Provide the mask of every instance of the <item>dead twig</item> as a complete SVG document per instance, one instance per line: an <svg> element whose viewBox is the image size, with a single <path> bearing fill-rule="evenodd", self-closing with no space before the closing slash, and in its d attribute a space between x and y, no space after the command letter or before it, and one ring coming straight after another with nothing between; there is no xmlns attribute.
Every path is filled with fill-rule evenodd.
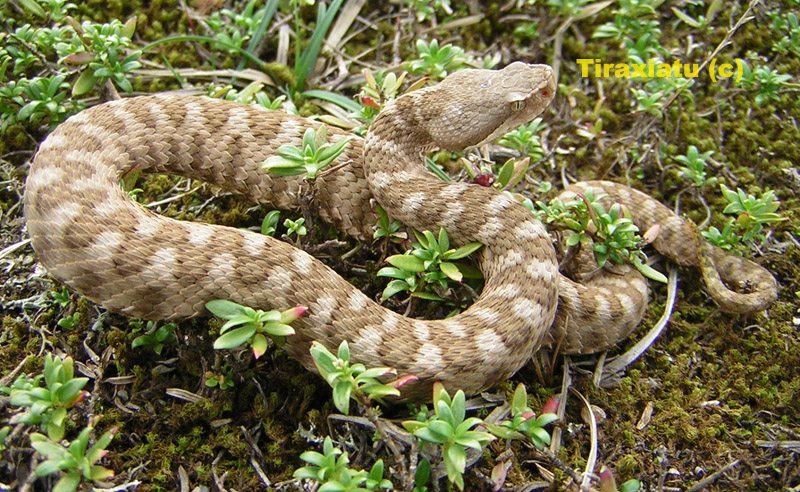
<svg viewBox="0 0 800 492"><path fill-rule="evenodd" d="M703 489L715 481L719 478L725 473L729 471L734 468L740 464L741 460L738 459L726 465L722 468L699 482L685 492L697 492Z"/></svg>

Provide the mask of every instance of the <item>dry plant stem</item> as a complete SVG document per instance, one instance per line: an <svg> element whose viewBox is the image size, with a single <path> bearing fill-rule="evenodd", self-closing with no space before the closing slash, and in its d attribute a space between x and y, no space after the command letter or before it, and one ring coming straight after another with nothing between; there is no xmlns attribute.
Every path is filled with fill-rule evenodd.
<svg viewBox="0 0 800 492"><path fill-rule="evenodd" d="M597 372L594 381L595 386L600 387L608 387L618 375L621 372L629 365L640 357L658 338L666 327L671 317L674 307L677 295L677 286L678 282L677 269L670 265L668 268L669 275L668 276L667 297L664 312L658 321L642 340L641 340L629 350L605 366L602 370Z"/></svg>
<svg viewBox="0 0 800 492"><path fill-rule="evenodd" d="M699 482L685 492L698 492L706 487L721 477L725 473L729 471L734 468L740 464L741 460L737 459L724 466L724 467Z"/></svg>
<svg viewBox="0 0 800 492"><path fill-rule="evenodd" d="M413 445L414 439L408 432L390 422L384 420L384 430L389 438L400 442L404 445L410 447ZM377 430L373 422L366 418L354 416L338 414L332 414L328 416L328 421L336 421L352 423L366 428L372 430ZM317 444L321 444L323 440L319 439Z"/></svg>
<svg viewBox="0 0 800 492"><path fill-rule="evenodd" d="M105 101L119 100L121 98L116 88L111 81L111 79L108 79L103 86L104 98Z"/></svg>
<svg viewBox="0 0 800 492"><path fill-rule="evenodd" d="M7 36L23 46L37 57L39 61L43 63L47 61L47 57L40 52L37 47L34 43L29 43L12 33L8 33Z"/></svg>
<svg viewBox="0 0 800 492"><path fill-rule="evenodd" d="M673 211L680 216L681 200L684 192L692 190L692 197L700 202L706 212L706 216L697 226L698 230L702 230L707 226L711 219L712 211L704 196L698 192L698 188L693 185L688 188L684 189L677 194L676 199L676 203Z"/></svg>
<svg viewBox="0 0 800 492"><path fill-rule="evenodd" d="M413 488L413 482L408 482L411 477L401 452L396 445L394 440L387 434L384 424L375 410L368 402L361 402L361 405L367 418L374 426L380 435L381 439L386 445L390 451L396 463L400 468L403 481L402 488L407 490L411 484Z"/></svg>
<svg viewBox="0 0 800 492"><path fill-rule="evenodd" d="M348 166L352 164L352 160L346 160L329 167L321 170L318 174L318 177L323 178L335 172L339 171L342 167Z"/></svg>
<svg viewBox="0 0 800 492"><path fill-rule="evenodd" d="M550 461L552 465L561 470L565 473L571 478L573 482L578 483L581 481L581 475L576 471L570 467L565 463L554 453L547 448L544 448L541 452Z"/></svg>
<svg viewBox="0 0 800 492"><path fill-rule="evenodd" d="M493 488L495 484L493 480L488 476L483 473L478 469L470 469L471 474L476 477L481 481L482 481L484 486L485 490L489 490Z"/></svg>
<svg viewBox="0 0 800 492"><path fill-rule="evenodd" d="M703 229L709 224L711 219L712 211L705 198L703 195L698 194L697 197L703 206L706 211L706 216L702 222L697 225L698 229Z"/></svg>
<svg viewBox="0 0 800 492"><path fill-rule="evenodd" d="M272 483L264 472L261 464L264 460L264 456L253 437L247 428L241 425L240 429L248 446L251 450L250 462L251 466L261 480L264 485L268 487L272 486Z"/></svg>

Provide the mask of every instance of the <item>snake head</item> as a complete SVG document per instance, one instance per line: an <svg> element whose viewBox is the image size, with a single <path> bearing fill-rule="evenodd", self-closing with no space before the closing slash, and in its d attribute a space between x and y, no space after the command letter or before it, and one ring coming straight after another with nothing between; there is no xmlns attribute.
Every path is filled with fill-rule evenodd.
<svg viewBox="0 0 800 492"><path fill-rule="evenodd" d="M498 138L513 129L528 122L541 113L553 99L556 89L556 81L553 69L546 65L515 62L500 70L489 70L471 69L454 72L438 85L420 92L419 96L425 100L416 102L422 113L418 121L424 126L432 145L446 150L457 151L480 145Z"/></svg>

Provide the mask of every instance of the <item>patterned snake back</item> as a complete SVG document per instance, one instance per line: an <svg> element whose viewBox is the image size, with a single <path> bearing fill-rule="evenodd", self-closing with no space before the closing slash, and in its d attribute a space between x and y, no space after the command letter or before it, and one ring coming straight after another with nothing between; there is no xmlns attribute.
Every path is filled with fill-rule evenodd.
<svg viewBox="0 0 800 492"><path fill-rule="evenodd" d="M337 162L347 164L307 185L297 178L274 178L260 166L282 144L298 145L306 127L317 124L295 116L217 100L169 95L141 97L99 105L69 119L44 141L31 167L25 197L25 211L33 247L52 276L111 311L148 319L177 319L203 314L206 301L222 298L258 308L283 309L304 304L309 314L293 323L298 334L287 339L286 351L312 369L308 348L314 339L332 349L348 339L353 359L369 366L387 366L420 379L402 390L404 399L429 398L432 381L473 394L511 376L544 344L558 343L569 354L597 351L621 340L638 324L647 301L647 285L637 273L595 275L588 284L578 284L560 274L550 237L539 222L511 197L480 186L463 183L443 183L423 169L421 154L433 148L460 150L495 138L538 115L550 102L557 86L550 66L515 63L500 71L468 70L455 73L438 85L398 98L379 115L365 140L353 139ZM451 319L426 321L409 319L380 306L309 254L270 237L228 227L174 220L157 215L129 200L117 182L135 167L150 173L176 174L209 182L278 208L297 208L310 188L320 217L360 240L370 239L375 222L370 201L373 197L395 218L419 230L446 228L455 244L477 241L484 243L479 260L486 286L472 307ZM714 249L699 256L692 228L647 195L611 182L589 182L575 187L592 186L631 207L642 230L657 222L662 228L655 247L677 262L729 273L711 280L713 295L728 309L747 311L761 310L775 298L776 285L770 273L753 263ZM343 133L331 129L330 140L342 139ZM729 292L723 281L747 293Z"/></svg>

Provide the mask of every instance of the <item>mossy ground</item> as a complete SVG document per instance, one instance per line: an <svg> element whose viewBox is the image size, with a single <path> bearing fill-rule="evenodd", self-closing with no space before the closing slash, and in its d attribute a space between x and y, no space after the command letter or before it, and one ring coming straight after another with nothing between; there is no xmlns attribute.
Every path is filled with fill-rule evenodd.
<svg viewBox="0 0 800 492"><path fill-rule="evenodd" d="M706 487L710 490L781 490L800 485L797 452L771 443L800 440L800 343L796 321L800 283L799 230L800 99L795 89L783 89L776 100L757 107L751 92L701 76L690 90L693 98L679 97L661 119L634 112L629 79L581 78L574 60L587 57L616 61L626 58L618 43L590 38L596 26L612 19L613 5L558 32L567 18L542 5L517 9L511 4L457 6L454 19L480 13L484 16L465 28L428 30L430 23L418 23L393 4L382 2L360 9L369 26L343 46L351 58L376 47L363 58L379 66L388 66L394 32L400 31L399 57L412 59L414 37L438 38L479 53L503 52L505 61L561 62L560 93L544 117L550 128L545 143L560 150L532 172L535 178L558 182L560 169L579 179L603 177L638 186L671 206L687 185L670 156L684 154L689 145L717 152L716 176L755 195L775 189L787 222L777 223L757 260L777 276L781 297L767 312L746 317L721 313L707 297L696 272L682 270L678 303L668 329L649 351L629 368L616 389L602 390L591 385L591 376L575 373L573 386L608 414L600 426L599 461L614 469L619 482L638 477L649 491L687 489L733 461L737 464ZM148 349L130 349L135 336L125 318L111 314L97 327L98 309L75 294L65 310L48 301L48 292L56 287L38 266L29 245L5 257L0 272L3 319L0 331L0 374L40 372L43 352L72 355L92 377L90 398L73 411L68 434L85 425L85 415L104 414L99 429L121 426L104 464L116 472L115 484L139 480L138 490L176 490L181 485L205 485L218 490L257 490L265 487L256 467L275 485L290 479L303 451L314 448L312 436L351 434L353 465L367 467L376 452L369 432L332 423L326 418L333 410L328 386L277 349L255 362L247 351L218 353L211 349L219 324L205 319L178 323L177 342L166 346L160 356ZM1 238L4 247L26 238L20 202L28 161L44 129L13 126L2 138ZM148 41L191 30L184 7L171 0L148 2L82 2L75 17L103 21L138 16L138 39ZM799 79L800 61L795 55L777 56L771 49L785 34L770 29L769 10L789 11L797 2L768 2L755 8L754 19L742 26L719 59L748 58ZM698 62L717 46L748 5L728 1L707 30L694 30L679 22L666 4L658 8L663 45L686 61ZM257 226L265 211L229 195L212 199L214 191L204 188L162 207L166 215L245 227ZM16 433L0 456L0 483L43 491L53 482L26 480L33 459L23 434ZM590 433L580 416L580 404L570 400L559 457L569 466L580 470L587 460ZM236 66L238 60L177 45L161 45L160 55L146 55L157 64L166 58L174 67L215 68ZM541 477L533 461L566 476L533 451L514 444L514 462L507 483L519 490ZM379 253L365 252L334 266L375 298L383 287L359 272L375 272ZM530 366L500 388L509 392L518 380L527 384L534 409L560 388L560 361L553 380L542 381ZM504 450L505 443L495 443L467 480L469 490L483 490L495 457ZM174 178L152 177L142 181L144 202L163 199L175 185ZM655 322L663 308L664 290L658 285L639 335ZM721 227L725 202L715 188L702 193L714 213L712 223ZM136 90L145 92L177 88L175 80L135 78ZM706 216L700 202L683 192L680 211L698 222ZM234 388L223 390L204 386L204 373L233 374ZM72 311L81 312L80 323L70 331L57 328L56 321ZM588 139L575 131L601 119L605 133ZM201 396L195 403L171 396L175 387ZM514 34L514 27L538 20L538 31ZM277 44L269 38L259 56L269 62ZM386 417L408 418L405 407L387 408ZM21 19L20 13L5 5L3 16ZM1 425L13 412L4 399ZM553 36L562 36L561 51L554 53ZM354 245L352 241L329 256L338 257ZM346 87L341 91L351 95L358 87ZM315 235L330 238L324 227ZM650 149L649 157L632 159ZM663 143L663 156L654 155Z"/></svg>

